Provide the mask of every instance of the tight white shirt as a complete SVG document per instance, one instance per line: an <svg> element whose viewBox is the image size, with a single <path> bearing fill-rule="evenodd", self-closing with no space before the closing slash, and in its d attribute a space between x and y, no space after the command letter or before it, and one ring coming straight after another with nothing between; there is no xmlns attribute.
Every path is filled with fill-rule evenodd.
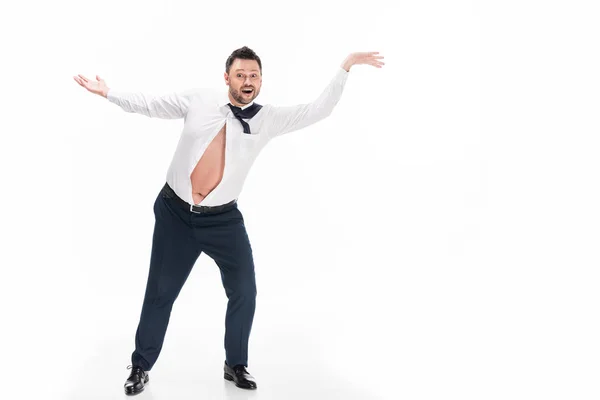
<svg viewBox="0 0 600 400"><path fill-rule="evenodd" d="M228 105L229 99L226 91L219 92L214 89L192 89L178 93L156 96L139 93L127 93L109 89L107 99L127 112L142 114L154 118L172 119L183 118L184 124L179 141L166 175L166 181L178 196L190 204L195 204L192 196L191 173L207 147L226 123L225 165L222 180L198 205L213 206L227 203L239 197L250 168L263 147L273 138L311 125L329 116L341 97L349 72L339 66L333 78L317 99L309 103L282 107L265 104L253 118L244 120L249 124L251 134L244 133L242 125L233 114Z"/></svg>

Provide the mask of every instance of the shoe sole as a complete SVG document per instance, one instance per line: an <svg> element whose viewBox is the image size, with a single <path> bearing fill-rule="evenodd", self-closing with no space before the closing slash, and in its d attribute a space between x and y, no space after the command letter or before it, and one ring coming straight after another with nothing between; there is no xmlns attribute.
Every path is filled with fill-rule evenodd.
<svg viewBox="0 0 600 400"><path fill-rule="evenodd" d="M129 396L133 396L142 393L145 389L146 385L150 384L149 383L149 377L147 377L144 382L144 385L141 390L140 390L136 392L130 392L125 389L125 394Z"/></svg>
<svg viewBox="0 0 600 400"><path fill-rule="evenodd" d="M237 383L234 380L233 376L227 373L224 373L224 379L229 381L233 381L235 385L239 388L250 390L255 390L258 388L256 387L247 387L241 386Z"/></svg>

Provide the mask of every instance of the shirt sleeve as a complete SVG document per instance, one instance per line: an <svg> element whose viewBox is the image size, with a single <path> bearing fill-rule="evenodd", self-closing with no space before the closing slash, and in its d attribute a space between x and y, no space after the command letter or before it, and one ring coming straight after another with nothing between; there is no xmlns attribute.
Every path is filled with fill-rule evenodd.
<svg viewBox="0 0 600 400"><path fill-rule="evenodd" d="M350 72L340 67L333 78L318 98L312 102L293 106L288 106L278 107L274 106L270 107L269 118L267 124L267 131L270 136L277 136L298 130L313 124L329 116L340 99L349 73Z"/></svg>
<svg viewBox="0 0 600 400"><path fill-rule="evenodd" d="M184 118L188 111L192 97L197 93L197 89L191 89L180 92L173 92L160 96L141 93L137 92L133 93L116 91L110 88L106 96L108 100L122 108L126 112L142 114L152 118L173 119Z"/></svg>

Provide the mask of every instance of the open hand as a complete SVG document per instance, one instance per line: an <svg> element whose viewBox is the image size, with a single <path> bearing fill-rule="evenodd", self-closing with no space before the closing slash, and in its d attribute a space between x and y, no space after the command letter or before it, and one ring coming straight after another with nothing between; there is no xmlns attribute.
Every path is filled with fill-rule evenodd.
<svg viewBox="0 0 600 400"><path fill-rule="evenodd" d="M378 56L379 52L356 52L350 54L344 61L342 64L342 68L349 72L351 66L358 64L366 64L374 66L380 68L384 65L383 56Z"/></svg>
<svg viewBox="0 0 600 400"><path fill-rule="evenodd" d="M91 80L80 74L77 76L73 76L74 80L80 85L85 88L92 93L100 95L106 97L108 92L108 88L105 81L96 74L96 81Z"/></svg>

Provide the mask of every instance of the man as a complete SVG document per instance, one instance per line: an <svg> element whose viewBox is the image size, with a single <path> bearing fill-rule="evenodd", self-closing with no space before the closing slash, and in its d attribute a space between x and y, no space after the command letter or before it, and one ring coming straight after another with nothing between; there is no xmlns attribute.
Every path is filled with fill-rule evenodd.
<svg viewBox="0 0 600 400"><path fill-rule="evenodd" d="M226 314L224 378L245 389L257 389L256 381L248 372L248 342L255 310L256 288L252 250L237 200L250 168L262 148L274 137L303 128L329 116L340 98L351 67L357 64L367 64L380 68L384 65L378 52L351 53L336 71L333 78L318 98L311 103L285 107L258 104L254 102L260 92L262 81L262 64L255 52L245 46L234 51L226 61L224 80L229 89L226 97L206 89L194 89L162 96L120 92L109 88L98 75L95 82L81 75L74 76L75 81L92 93L101 95L127 112L143 114L150 117L170 119L184 118L184 126L166 177L166 182L154 202L155 223L149 271L141 314L135 337L135 349L131 357L131 372L125 384L125 394L132 395L140 393L149 379L149 373L161 351L172 307L194 264L202 251L212 258L219 267L228 302Z"/></svg>

